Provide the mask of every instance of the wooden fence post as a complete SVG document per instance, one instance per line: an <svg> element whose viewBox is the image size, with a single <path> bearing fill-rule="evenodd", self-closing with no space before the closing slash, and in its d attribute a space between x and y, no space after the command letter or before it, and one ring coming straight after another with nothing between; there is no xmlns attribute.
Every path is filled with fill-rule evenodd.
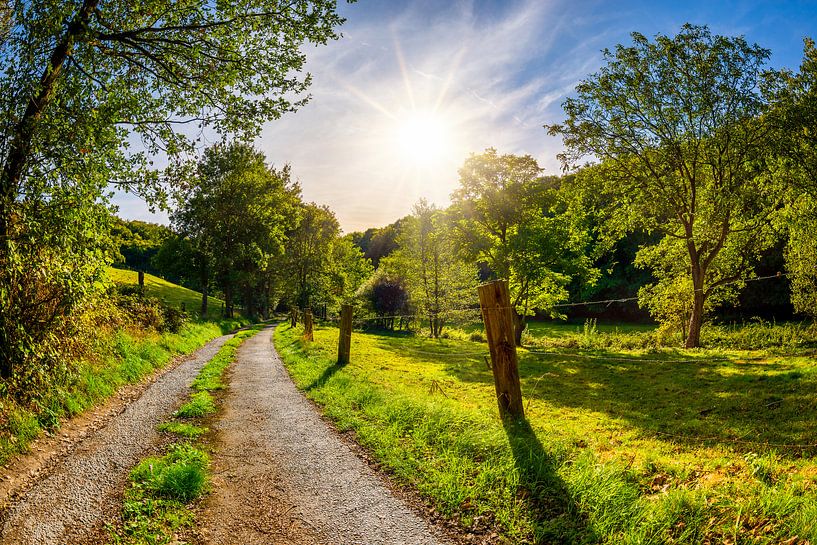
<svg viewBox="0 0 817 545"><path fill-rule="evenodd" d="M500 416L504 419L508 417L519 419L524 418L524 414L514 334L514 322L507 281L498 280L478 286L479 297L492 363L492 369Z"/></svg>
<svg viewBox="0 0 817 545"><path fill-rule="evenodd" d="M311 308L306 308L303 315L304 321L304 339L308 341L314 341L313 326L313 317Z"/></svg>
<svg viewBox="0 0 817 545"><path fill-rule="evenodd" d="M291 308L290 313L290 326L294 328L297 324L297 311L295 308Z"/></svg>
<svg viewBox="0 0 817 545"><path fill-rule="evenodd" d="M337 364L344 365L350 362L351 335L352 333L352 313L353 307L349 304L342 305L340 325L339 330L338 357Z"/></svg>
<svg viewBox="0 0 817 545"><path fill-rule="evenodd" d="M145 280L145 275L144 271L139 271L137 272L138 280L138 284L140 291L144 292Z"/></svg>

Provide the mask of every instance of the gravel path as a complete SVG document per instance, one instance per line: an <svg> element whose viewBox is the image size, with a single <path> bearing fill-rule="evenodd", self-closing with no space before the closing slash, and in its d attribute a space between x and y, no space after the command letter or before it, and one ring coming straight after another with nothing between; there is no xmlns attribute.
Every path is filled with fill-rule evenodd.
<svg viewBox="0 0 817 545"><path fill-rule="evenodd" d="M213 357L229 336L223 336L210 342L188 359L162 376L120 415L84 440L43 479L0 515L0 543L50 545L98 543L104 534L103 522L121 509L121 502L117 501L125 484L127 473L160 439L155 428L177 405L188 391L188 387L200 368Z"/></svg>
<svg viewBox="0 0 817 545"><path fill-rule="evenodd" d="M268 327L248 340L239 348L237 361L232 367L229 391L225 397L221 416L214 425L217 435L213 490L200 517L201 535L205 542L219 545L292 544L440 544L446 542L406 505L394 496L380 477L345 444L294 386L271 344L272 327Z"/></svg>

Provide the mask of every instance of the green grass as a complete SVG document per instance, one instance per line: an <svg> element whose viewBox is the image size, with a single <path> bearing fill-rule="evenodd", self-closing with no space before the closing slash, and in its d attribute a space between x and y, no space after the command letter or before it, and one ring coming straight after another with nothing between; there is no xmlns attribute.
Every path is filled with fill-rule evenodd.
<svg viewBox="0 0 817 545"><path fill-rule="evenodd" d="M174 434L190 439L194 439L202 435L208 431L206 428L185 422L166 422L157 426L158 431Z"/></svg>
<svg viewBox="0 0 817 545"><path fill-rule="evenodd" d="M198 418L210 415L216 412L215 400L211 394L205 391L195 393L191 396L189 401L183 404L174 414L175 417L182 418Z"/></svg>
<svg viewBox="0 0 817 545"><path fill-rule="evenodd" d="M167 544L174 541L178 530L193 527L195 518L187 504L197 498L205 491L208 479L207 470L209 459L206 453L187 443L172 445L165 456L145 458L131 471L130 478L131 483L125 493L123 505L123 524L120 530L110 532L113 544Z"/></svg>
<svg viewBox="0 0 817 545"><path fill-rule="evenodd" d="M214 391L222 389L225 387L222 379L224 372L234 359L238 347L248 338L252 336L263 328L263 325L258 325L238 332L226 342L215 356L203 366L192 384L193 389L200 392L205 391Z"/></svg>
<svg viewBox="0 0 817 545"><path fill-rule="evenodd" d="M219 320L217 310L208 315L217 321L188 322L179 333L155 333L127 330L100 330L95 350L97 361L79 363L76 376L66 383L55 387L35 404L23 408L8 399L0 398L0 464L5 464L12 456L27 452L29 444L45 430L57 429L62 419L74 416L105 401L124 385L136 383L152 372L165 366L176 356L191 353L219 335L232 331L249 323L243 318ZM198 309L201 294L146 274L146 290L148 294L165 300L168 304L178 306L185 300L188 309ZM137 285L137 272L110 268L109 272L113 282ZM214 310L220 307L221 300L211 298Z"/></svg>
<svg viewBox="0 0 817 545"><path fill-rule="evenodd" d="M817 464L813 462L817 440L817 369L809 357L784 357L760 351L693 350L597 350L551 349L542 353L520 350L520 373L528 421L506 426L498 419L492 377L484 359L486 344L453 339L436 341L398 334L353 333L351 364L342 368L335 366L337 328L317 327L313 343L302 343L299 328L278 327L274 340L296 384L318 403L341 430L353 430L361 443L401 482L418 490L437 510L475 532L496 531L511 543L693 543L774 544L796 536L801 540L817 541Z"/></svg>
<svg viewBox="0 0 817 545"><path fill-rule="evenodd" d="M167 365L175 356L192 352L221 334L221 325L210 322L186 324L179 333L149 334L138 336L121 330L111 334L105 334L99 340L100 361L80 363L75 379L63 386L56 388L41 400L37 406L25 407L0 399L0 464L4 463L13 456L27 451L29 443L44 431L58 428L61 419L74 416L105 401L122 386L138 382L150 373Z"/></svg>
<svg viewBox="0 0 817 545"><path fill-rule="evenodd" d="M145 274L145 294L162 300L168 305L180 309L183 302L187 312L198 316L201 306L201 293L178 285L149 274ZM138 271L108 268L109 278L117 285L138 286ZM208 300L208 313L206 319L216 321L220 320L222 300L211 296Z"/></svg>

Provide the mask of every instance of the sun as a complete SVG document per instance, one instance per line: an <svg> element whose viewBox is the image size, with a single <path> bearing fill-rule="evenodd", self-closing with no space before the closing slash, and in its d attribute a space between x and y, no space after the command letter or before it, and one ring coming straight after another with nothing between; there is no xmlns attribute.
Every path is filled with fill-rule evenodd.
<svg viewBox="0 0 817 545"><path fill-rule="evenodd" d="M452 137L449 125L443 117L435 113L414 111L396 119L395 132L394 137L396 146L403 160L410 165L418 167L428 167L436 164L450 153L452 146Z"/></svg>

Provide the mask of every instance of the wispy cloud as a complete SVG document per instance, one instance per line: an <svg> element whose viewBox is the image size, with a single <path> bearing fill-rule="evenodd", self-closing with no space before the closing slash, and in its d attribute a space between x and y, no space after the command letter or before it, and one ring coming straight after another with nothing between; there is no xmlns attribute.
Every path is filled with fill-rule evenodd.
<svg viewBox="0 0 817 545"><path fill-rule="evenodd" d="M470 2L437 9L412 4L392 14L388 21L366 18L364 2L350 9L343 40L312 53L309 68L314 77L313 101L301 111L269 126L257 143L276 163L290 162L303 185L305 198L329 204L337 213L344 228L351 230L388 223L407 213L420 196L444 205L457 183L457 170L469 153L493 146L503 152L532 154L551 171L556 169L555 156L560 143L547 136L541 125L557 120L559 103L583 74L581 70L599 56L592 44L578 43L567 49L573 60L561 60L555 49L565 50L561 35L567 16L560 2L529 1L488 16L477 11ZM437 110L448 122L455 142L449 155L432 170L408 168L388 145L394 121L413 109Z"/></svg>
<svg viewBox="0 0 817 545"><path fill-rule="evenodd" d="M600 50L629 40L628 34L635 29L647 35L676 32L683 22L711 24L713 31L727 34L746 33L748 38L774 50L774 63L796 68L802 55L802 36L814 35L817 13L804 3L772 3L755 0L720 2L694 0L678 3L658 3L646 0L457 0L364 0L342 7L348 19L342 30L345 37L324 47L307 49L308 67L314 78L311 102L300 111L268 125L256 143L275 164L290 163L303 186L305 198L332 206L346 230L386 224L405 214L420 196L443 205L457 184L457 170L468 154L492 146L506 153L530 153L551 173L559 171L556 158L561 142L547 135L541 125L562 120L561 103L580 80L596 70L602 61ZM431 168L414 168L403 159L392 142L395 125L414 109L435 110L447 120L453 142L446 157ZM166 215L151 216L137 198L117 198L124 217L166 220Z"/></svg>

